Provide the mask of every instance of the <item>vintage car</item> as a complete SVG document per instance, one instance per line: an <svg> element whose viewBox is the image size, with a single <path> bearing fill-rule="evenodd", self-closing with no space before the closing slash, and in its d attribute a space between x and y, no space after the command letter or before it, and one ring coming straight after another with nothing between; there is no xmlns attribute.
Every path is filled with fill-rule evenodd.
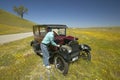
<svg viewBox="0 0 120 80"><path fill-rule="evenodd" d="M69 63L73 62L79 59L80 58L86 59L86 60L90 61L91 59L91 55L90 53L91 49L88 45L84 44L79 44L77 40L78 40L78 38L68 35L66 35L66 31L67 27L66 25L50 24L45 24L43 25L35 25L33 26L33 30L34 40L31 41L31 46L32 46L34 51L37 55L42 56L43 52L42 54L40 46L42 40L46 34L46 33L50 31L54 31L58 34L57 35L54 40L57 44L61 45L61 47L58 47L60 48L50 45L49 44L48 48L50 55L50 60L49 58L50 63L55 65L55 68L65 75L68 73Z"/></svg>

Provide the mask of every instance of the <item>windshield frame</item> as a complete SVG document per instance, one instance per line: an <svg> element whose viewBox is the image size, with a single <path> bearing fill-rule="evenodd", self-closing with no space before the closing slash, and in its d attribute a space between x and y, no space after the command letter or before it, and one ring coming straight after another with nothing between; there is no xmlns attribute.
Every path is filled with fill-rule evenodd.
<svg viewBox="0 0 120 80"><path fill-rule="evenodd" d="M66 36L66 28L51 28L50 32L51 31L55 31L58 35L59 36Z"/></svg>

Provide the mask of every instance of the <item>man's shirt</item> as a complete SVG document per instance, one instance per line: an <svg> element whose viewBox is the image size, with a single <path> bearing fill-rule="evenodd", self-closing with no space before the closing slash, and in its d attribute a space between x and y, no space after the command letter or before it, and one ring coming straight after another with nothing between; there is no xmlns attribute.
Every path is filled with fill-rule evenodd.
<svg viewBox="0 0 120 80"><path fill-rule="evenodd" d="M55 46L57 46L57 45L54 41L54 32L48 32L44 38L43 37L42 43L46 44L50 44L50 43Z"/></svg>

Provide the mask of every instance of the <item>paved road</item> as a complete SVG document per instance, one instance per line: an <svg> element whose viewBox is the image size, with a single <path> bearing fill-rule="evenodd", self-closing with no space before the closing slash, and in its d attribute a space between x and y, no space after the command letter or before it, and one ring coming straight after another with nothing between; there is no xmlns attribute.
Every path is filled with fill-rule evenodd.
<svg viewBox="0 0 120 80"><path fill-rule="evenodd" d="M16 34L4 35L0 35L0 44L8 43L13 41L25 38L33 35L33 33L31 32L27 32L29 33L22 33Z"/></svg>

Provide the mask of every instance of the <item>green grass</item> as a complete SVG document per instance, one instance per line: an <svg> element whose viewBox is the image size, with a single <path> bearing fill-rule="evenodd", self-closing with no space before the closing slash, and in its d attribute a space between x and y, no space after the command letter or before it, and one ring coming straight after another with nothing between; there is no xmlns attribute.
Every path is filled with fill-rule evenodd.
<svg viewBox="0 0 120 80"><path fill-rule="evenodd" d="M26 77L25 76L27 73L29 76L29 72L32 71L35 66L36 63L38 63L39 59L36 57L32 51L30 46L29 46L31 38L26 38L28 39L25 39L7 44L1 45L0 48L0 80L25 80Z"/></svg>
<svg viewBox="0 0 120 80"><path fill-rule="evenodd" d="M0 34L9 34L21 32L25 32L32 31L32 27L35 23L25 19L23 19L15 15L5 11L1 9L0 10Z"/></svg>
<svg viewBox="0 0 120 80"><path fill-rule="evenodd" d="M75 36L79 38L79 40L78 40L80 44L84 43L90 45L92 49L91 53L92 57L91 63L81 59L75 62L70 64L68 74L65 76L64 76L60 73L53 67L53 68L49 77L47 74L47 72L42 65L43 65L42 60L42 58L41 58L36 55L34 55L34 53L32 49L29 44L33 37L31 37L13 42L8 44L0 45L0 80L43 80L49 80L47 79L54 80L120 80L120 44L120 28L116 29L115 28L111 29L106 28L102 29L68 29L67 34L74 36Z"/></svg>

